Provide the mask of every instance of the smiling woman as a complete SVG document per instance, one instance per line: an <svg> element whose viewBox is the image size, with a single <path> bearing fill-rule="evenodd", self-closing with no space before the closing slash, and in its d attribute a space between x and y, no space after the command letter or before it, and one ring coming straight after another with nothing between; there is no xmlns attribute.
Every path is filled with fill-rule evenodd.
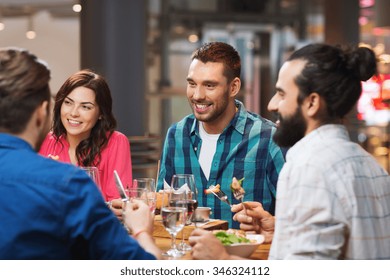
<svg viewBox="0 0 390 280"><path fill-rule="evenodd" d="M73 141L76 146L83 140L88 138L93 128L99 119L101 119L99 107L96 103L95 92L87 87L81 86L76 88L66 96L62 104L60 112L61 118L61 122L67 132L67 137L68 141ZM77 164L78 160L75 153L70 155L70 159L73 164ZM86 160L84 163L88 163Z"/></svg>
<svg viewBox="0 0 390 280"><path fill-rule="evenodd" d="M103 77L89 70L82 70L69 77L62 86L56 96L53 112L53 123L52 130L47 136L40 150L40 154L66 162L83 167L94 166L98 168L100 177L102 194L106 201L110 201L119 198L119 194L116 190L113 171L116 170L125 185L131 185L132 179L130 148L129 142L126 136L115 130L116 122L112 112L112 99L108 85ZM121 212L118 208L117 216L121 216Z"/></svg>

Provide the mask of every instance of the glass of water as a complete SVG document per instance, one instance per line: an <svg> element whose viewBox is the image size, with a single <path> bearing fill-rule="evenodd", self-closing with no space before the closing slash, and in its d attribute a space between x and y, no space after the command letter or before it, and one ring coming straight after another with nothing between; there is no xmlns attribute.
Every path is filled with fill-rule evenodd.
<svg viewBox="0 0 390 280"><path fill-rule="evenodd" d="M187 218L187 208L183 205L183 201L186 201L187 197L187 192L180 186L176 185L172 185L170 188L164 189L163 198L167 200L165 203L163 200L163 206L161 210L162 221L165 228L171 236L171 248L162 255L166 256L176 258L184 255L184 253L177 248L176 243L176 237L179 232L184 228Z"/></svg>
<svg viewBox="0 0 390 280"><path fill-rule="evenodd" d="M145 190L146 202L148 205L151 211L151 213L154 213L156 208L156 203L157 197L155 179L153 178L135 178L137 179L133 179L133 183L132 188L135 189L143 189Z"/></svg>

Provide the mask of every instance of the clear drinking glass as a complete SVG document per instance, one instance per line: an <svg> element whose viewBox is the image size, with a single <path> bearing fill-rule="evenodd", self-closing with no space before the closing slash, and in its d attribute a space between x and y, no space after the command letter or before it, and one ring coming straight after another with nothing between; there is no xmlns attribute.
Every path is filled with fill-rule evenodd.
<svg viewBox="0 0 390 280"><path fill-rule="evenodd" d="M143 203L147 204L147 196L146 189L142 188L127 188L129 189L125 189L126 194L128 197L129 201L133 201L135 200L145 202Z"/></svg>
<svg viewBox="0 0 390 280"><path fill-rule="evenodd" d="M183 207L187 208L187 213L186 226L191 224L192 217L198 205L198 192L195 183L195 179L193 174L177 174L172 177L171 186L176 186L185 190L187 194L186 199L182 203ZM178 246L178 249L184 251L189 251L193 248L184 242L184 235L183 233L181 242Z"/></svg>
<svg viewBox="0 0 390 280"><path fill-rule="evenodd" d="M97 167L79 167L83 170L88 174L95 183L100 191L102 191L101 189L101 185L100 180L99 171Z"/></svg>
<svg viewBox="0 0 390 280"><path fill-rule="evenodd" d="M137 179L133 179L133 186L131 187L138 189L144 189L146 194L146 201L152 213L154 213L156 208L156 202L157 198L156 189L155 179L153 178L135 178Z"/></svg>
<svg viewBox="0 0 390 280"><path fill-rule="evenodd" d="M166 256L176 258L184 255L185 254L176 247L176 237L178 233L183 229L186 222L187 216L187 208L183 206L183 201L186 201L187 192L183 189L176 185L172 185L171 188L164 189L162 200L162 207L161 211L162 221L165 228L171 235L171 246L169 250L162 255Z"/></svg>

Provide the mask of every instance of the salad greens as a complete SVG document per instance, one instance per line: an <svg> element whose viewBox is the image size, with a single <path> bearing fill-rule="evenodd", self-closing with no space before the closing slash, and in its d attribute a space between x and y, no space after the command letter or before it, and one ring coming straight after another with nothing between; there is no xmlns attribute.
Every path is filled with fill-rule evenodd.
<svg viewBox="0 0 390 280"><path fill-rule="evenodd" d="M236 243L250 243L250 240L244 237L239 237L236 235L232 233L228 233L221 231L214 234L220 240L223 245L230 245Z"/></svg>

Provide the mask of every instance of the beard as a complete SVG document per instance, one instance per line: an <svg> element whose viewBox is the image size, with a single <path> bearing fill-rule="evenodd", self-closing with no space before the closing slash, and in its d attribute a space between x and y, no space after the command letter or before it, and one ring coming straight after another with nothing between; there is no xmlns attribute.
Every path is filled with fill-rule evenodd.
<svg viewBox="0 0 390 280"><path fill-rule="evenodd" d="M291 147L305 136L305 133L307 128L307 124L303 116L302 111L299 106L292 116L288 116L284 118L278 113L279 122L279 126L276 131L273 137L274 142L281 147Z"/></svg>
<svg viewBox="0 0 390 280"><path fill-rule="evenodd" d="M190 101L191 108L195 117L199 121L207 123L211 123L218 120L219 119L224 115L229 104L229 91L226 91L221 99L218 104L218 107L206 114L200 114L194 110L193 105L193 103L201 103L203 102Z"/></svg>

